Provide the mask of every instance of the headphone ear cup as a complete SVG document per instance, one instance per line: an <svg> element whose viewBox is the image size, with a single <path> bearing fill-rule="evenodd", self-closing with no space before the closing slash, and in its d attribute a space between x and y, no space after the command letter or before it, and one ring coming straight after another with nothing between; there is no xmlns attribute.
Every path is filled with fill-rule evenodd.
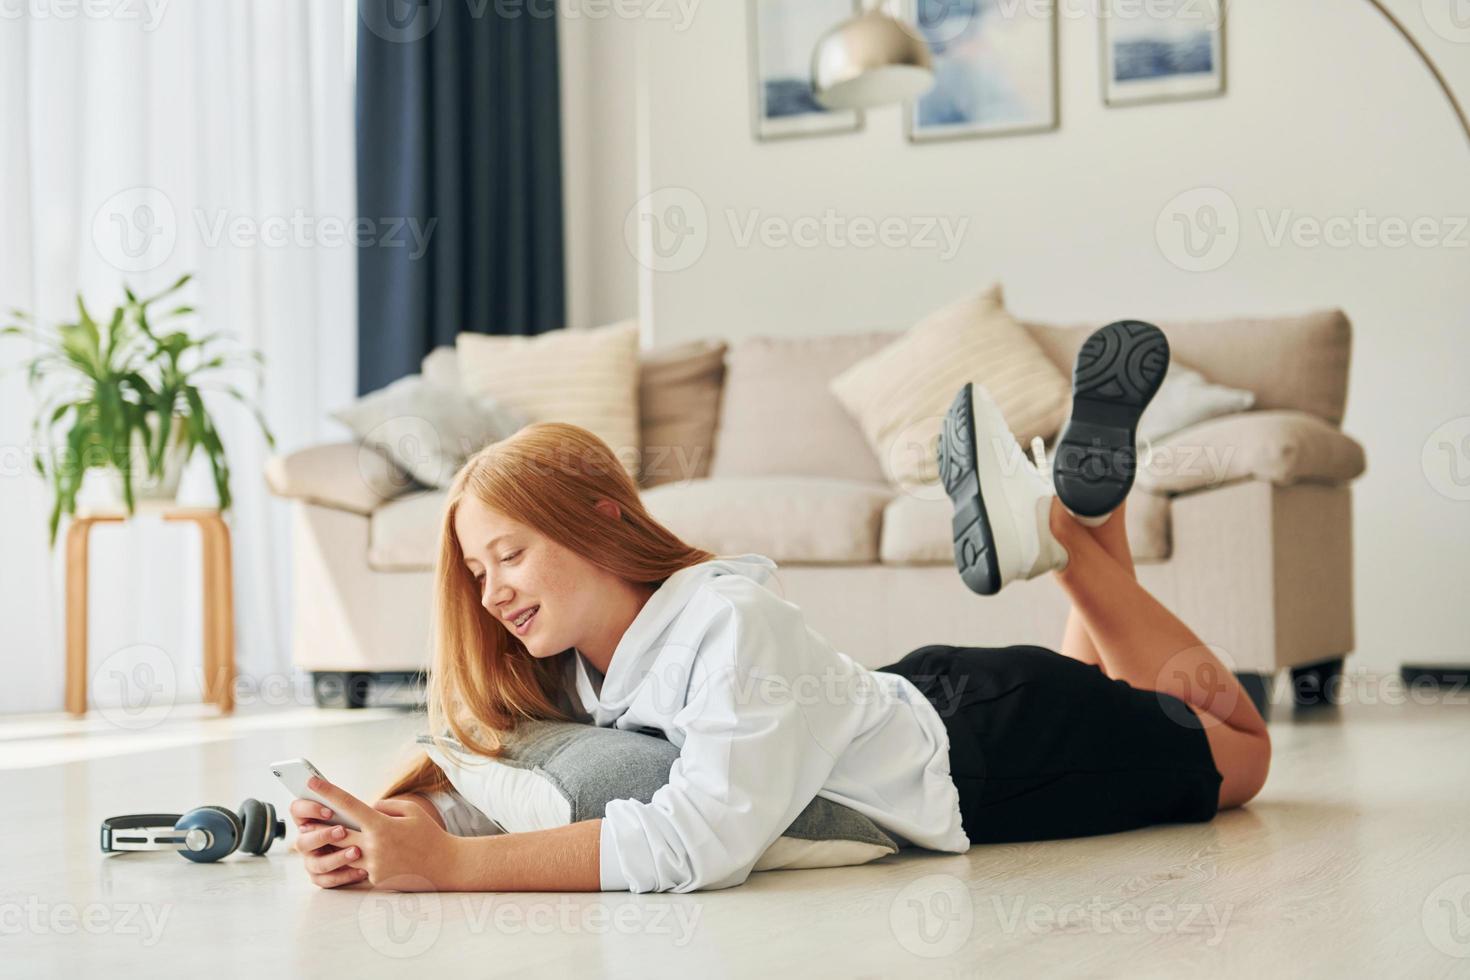
<svg viewBox="0 0 1470 980"><path fill-rule="evenodd" d="M263 855L268 851L274 839L271 832L274 824L274 808L269 804L265 804L252 798L246 798L238 809L243 822L243 833L240 848L244 852L254 855Z"/></svg>
<svg viewBox="0 0 1470 980"><path fill-rule="evenodd" d="M207 809L218 812L225 817L230 824L233 832L233 842L229 849L222 857L240 849L244 836L244 828L240 817L234 812L222 806L208 805Z"/></svg>
<svg viewBox="0 0 1470 980"><path fill-rule="evenodd" d="M266 817L264 833L264 841L261 853L268 852L276 839L284 840L286 836L286 826L285 821L279 818L275 806L268 802L263 804L266 811Z"/></svg>
<svg viewBox="0 0 1470 980"><path fill-rule="evenodd" d="M233 852L239 847L243 830L240 820L234 813L225 808L212 805L206 805L191 810L183 815L174 826L179 830L201 829L208 832L212 838L211 846L198 851L182 850L180 854L187 859L199 863L208 863L217 861Z"/></svg>

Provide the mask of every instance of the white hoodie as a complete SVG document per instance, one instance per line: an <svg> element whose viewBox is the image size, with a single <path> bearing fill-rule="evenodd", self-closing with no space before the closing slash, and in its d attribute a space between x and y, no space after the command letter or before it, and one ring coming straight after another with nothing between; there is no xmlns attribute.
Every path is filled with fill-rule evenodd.
<svg viewBox="0 0 1470 980"><path fill-rule="evenodd" d="M603 890L683 892L730 887L744 882L757 860L816 795L863 813L905 844L963 854L970 846L962 827L957 791L950 777L948 736L940 715L911 682L896 674L868 671L806 625L801 610L764 586L777 564L763 555L749 554L701 563L672 574L649 599L618 643L605 678L577 651L573 656L576 689L593 724L630 730L657 729L681 750L668 779L647 804L634 800L609 801L601 828L600 884Z"/></svg>

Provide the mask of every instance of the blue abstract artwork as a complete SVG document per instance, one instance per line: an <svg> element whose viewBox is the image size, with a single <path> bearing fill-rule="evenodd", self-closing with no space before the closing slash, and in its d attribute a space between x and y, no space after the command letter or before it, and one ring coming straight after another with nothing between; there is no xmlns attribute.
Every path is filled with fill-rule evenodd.
<svg viewBox="0 0 1470 980"><path fill-rule="evenodd" d="M1217 95L1223 92L1223 11L1220 0L1153 0L1145 5L1126 0L1110 0L1102 13L1105 100L1109 105Z"/></svg>
<svg viewBox="0 0 1470 980"><path fill-rule="evenodd" d="M1213 41L1209 32L1199 31L1182 38L1133 39L1117 41L1114 46L1114 78L1119 81L1212 72L1214 67Z"/></svg>
<svg viewBox="0 0 1470 980"><path fill-rule="evenodd" d="M936 80L932 89L915 101L908 114L909 138L919 141L1046 130L1056 127L1055 7L1049 3L1018 4L1009 0L914 0L910 7L915 27L931 48Z"/></svg>
<svg viewBox="0 0 1470 980"><path fill-rule="evenodd" d="M831 111L817 103L812 85L811 68L814 47L825 32L858 12L860 8L854 0L751 0L752 66L755 89L754 108L756 137L765 139L857 130L861 126L862 114L854 111Z"/></svg>

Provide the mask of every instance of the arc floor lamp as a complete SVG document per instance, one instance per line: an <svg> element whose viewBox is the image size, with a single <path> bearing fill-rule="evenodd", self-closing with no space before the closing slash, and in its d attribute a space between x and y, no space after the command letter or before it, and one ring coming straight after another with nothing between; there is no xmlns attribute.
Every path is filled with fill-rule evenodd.
<svg viewBox="0 0 1470 980"><path fill-rule="evenodd" d="M817 100L832 109L874 108L915 99L933 86L935 78L929 46L911 26L885 12L880 1L863 12L834 26L817 42L812 59L812 83ZM1365 0L1385 19L1419 57L1443 93L1470 143L1470 118L1434 60L1394 13L1380 0ZM1470 665L1403 663L1400 676L1409 685L1463 685L1470 682ZM1294 681L1326 686L1332 677L1312 675L1310 667Z"/></svg>

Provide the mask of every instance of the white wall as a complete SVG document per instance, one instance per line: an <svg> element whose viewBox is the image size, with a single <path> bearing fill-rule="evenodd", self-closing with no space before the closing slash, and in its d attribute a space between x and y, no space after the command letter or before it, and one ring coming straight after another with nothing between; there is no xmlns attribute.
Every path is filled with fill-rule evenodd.
<svg viewBox="0 0 1470 980"><path fill-rule="evenodd" d="M641 39L636 22L620 19L565 18L559 23L567 289L567 326L574 328L592 327L636 315L638 307L638 267L633 253L623 246L623 222L638 178L637 106L634 78L636 53Z"/></svg>
<svg viewBox="0 0 1470 980"><path fill-rule="evenodd" d="M1435 429L1470 412L1470 229L1457 231L1458 247L1272 247L1257 214L1315 216L1434 217L1443 236L1470 212L1470 145L1445 100L1411 50L1368 3L1337 0L1234 0L1228 31L1228 94L1222 99L1106 109L1099 96L1097 22L1091 15L1061 17L1061 127L1057 133L917 146L906 142L898 109L874 112L858 134L762 144L751 138L746 4L704 2L685 31L665 20L640 23L647 59L597 78L597 106L619 108L615 132L600 130L598 163L610 175L590 203L599 223L576 288L629 303L621 222L640 194L629 164L612 158L632 150L625 105L638 99L637 70L646 73L645 187L688 189L705 211L708 243L698 261L682 271L651 273L642 312L661 344L702 335L822 334L904 323L993 279L1005 283L1011 309L1024 318L1065 322L1282 312L1341 305L1355 323L1355 349L1345 430L1366 444L1370 468L1356 490L1358 667L1392 670L1404 659L1470 660L1470 612L1463 598L1470 575L1470 506L1435 491L1420 456ZM932 215L970 221L960 250L946 262L934 249L740 246L728 218L821 216L830 207L842 218ZM1188 273L1167 262L1155 237L1155 219L1178 193L1207 184L1227 191L1242 215L1239 249L1216 272ZM1417 0L1393 0L1391 7L1435 57L1464 101L1470 102L1470 48L1431 31ZM1061 8L1079 15L1092 6L1073 0ZM599 32L610 46L626 45L626 38ZM1470 473L1470 443L1458 461Z"/></svg>

